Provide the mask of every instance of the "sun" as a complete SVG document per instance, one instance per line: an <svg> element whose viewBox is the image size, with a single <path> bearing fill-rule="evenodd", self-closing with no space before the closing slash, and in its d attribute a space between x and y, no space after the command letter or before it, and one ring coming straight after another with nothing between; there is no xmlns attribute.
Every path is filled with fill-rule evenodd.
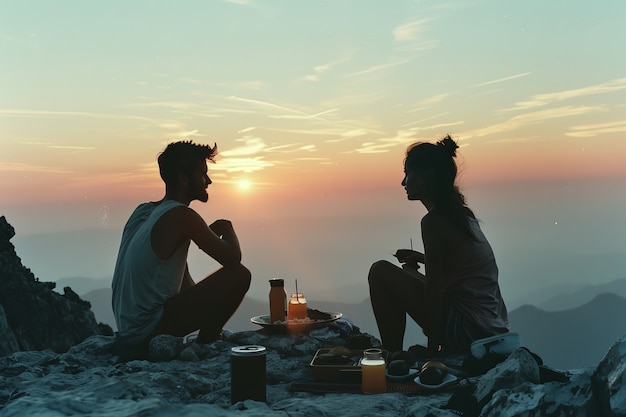
<svg viewBox="0 0 626 417"><path fill-rule="evenodd" d="M241 191L246 191L250 190L252 183L248 180L246 179L242 179L238 181L238 187L240 190Z"/></svg>

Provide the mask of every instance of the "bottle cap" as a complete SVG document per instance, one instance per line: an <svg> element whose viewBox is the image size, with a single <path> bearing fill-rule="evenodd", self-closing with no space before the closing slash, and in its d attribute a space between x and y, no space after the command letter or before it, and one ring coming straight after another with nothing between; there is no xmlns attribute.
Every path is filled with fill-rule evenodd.
<svg viewBox="0 0 626 417"><path fill-rule="evenodd" d="M231 348L231 355L236 356L257 356L266 354L266 349L264 346L256 345L245 345L243 346L239 346Z"/></svg>
<svg viewBox="0 0 626 417"><path fill-rule="evenodd" d="M272 287L284 287L284 279L280 279L276 278L277 279L271 279L269 280L271 288Z"/></svg>

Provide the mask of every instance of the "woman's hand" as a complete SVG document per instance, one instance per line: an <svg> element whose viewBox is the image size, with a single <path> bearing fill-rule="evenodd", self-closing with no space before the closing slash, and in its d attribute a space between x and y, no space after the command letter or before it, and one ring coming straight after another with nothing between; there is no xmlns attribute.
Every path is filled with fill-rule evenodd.
<svg viewBox="0 0 626 417"><path fill-rule="evenodd" d="M417 270L419 267L419 263L424 263L424 254L420 252L409 249L398 249L394 255L401 263L406 264Z"/></svg>

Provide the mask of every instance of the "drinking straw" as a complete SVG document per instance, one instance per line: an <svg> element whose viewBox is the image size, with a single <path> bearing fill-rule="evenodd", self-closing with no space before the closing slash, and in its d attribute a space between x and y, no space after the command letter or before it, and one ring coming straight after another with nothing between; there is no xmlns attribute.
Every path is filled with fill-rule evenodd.
<svg viewBox="0 0 626 417"><path fill-rule="evenodd" d="M295 279L295 284L296 294L296 298L299 304L299 296L298 292L297 279Z"/></svg>
<svg viewBox="0 0 626 417"><path fill-rule="evenodd" d="M410 249L413 250L412 239L411 237L410 240Z"/></svg>

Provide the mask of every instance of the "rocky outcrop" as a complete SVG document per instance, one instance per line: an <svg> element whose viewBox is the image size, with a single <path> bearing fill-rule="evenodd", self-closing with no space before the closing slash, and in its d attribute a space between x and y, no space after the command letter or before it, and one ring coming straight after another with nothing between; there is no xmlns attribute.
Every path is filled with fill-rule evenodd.
<svg viewBox="0 0 626 417"><path fill-rule="evenodd" d="M465 411L465 415L527 417L554 416L606 417L625 416L623 371L626 366L626 338L618 341L598 367L567 371L568 379L563 381L542 382L537 363L525 349L520 348L484 375L468 378L457 388L435 392L408 392L393 390L384 394L366 395L350 392L320 394L293 388L313 381L309 364L317 349L351 344L351 337L342 337L330 329L318 329L308 334L288 335L267 335L257 332L225 333L224 339L211 344L203 345L168 336L159 336L155 341L153 361L143 360L123 362L114 354L113 337L93 336L59 355L49 351L17 352L0 359L0 415L7 416L62 414L81 416L103 415L184 416L216 415L229 417L247 415L316 417L321 415L344 416L404 416L408 417L461 415L449 409L453 403L462 407L451 409ZM230 404L230 348L250 344L267 346L266 370L267 402L246 401L235 404ZM469 408L466 400L473 395L475 406ZM336 384L329 391L337 390Z"/></svg>
<svg viewBox="0 0 626 417"><path fill-rule="evenodd" d="M2 215L0 221L0 357L13 352L50 349L58 353L67 351L71 347L81 342L86 338L93 335L111 335L113 330L107 325L102 325L97 323L88 303L82 299L68 287L64 287L64 294L59 294L53 290L56 284L51 282L42 282L27 268L23 265L10 240L16 233L13 228Z"/></svg>

